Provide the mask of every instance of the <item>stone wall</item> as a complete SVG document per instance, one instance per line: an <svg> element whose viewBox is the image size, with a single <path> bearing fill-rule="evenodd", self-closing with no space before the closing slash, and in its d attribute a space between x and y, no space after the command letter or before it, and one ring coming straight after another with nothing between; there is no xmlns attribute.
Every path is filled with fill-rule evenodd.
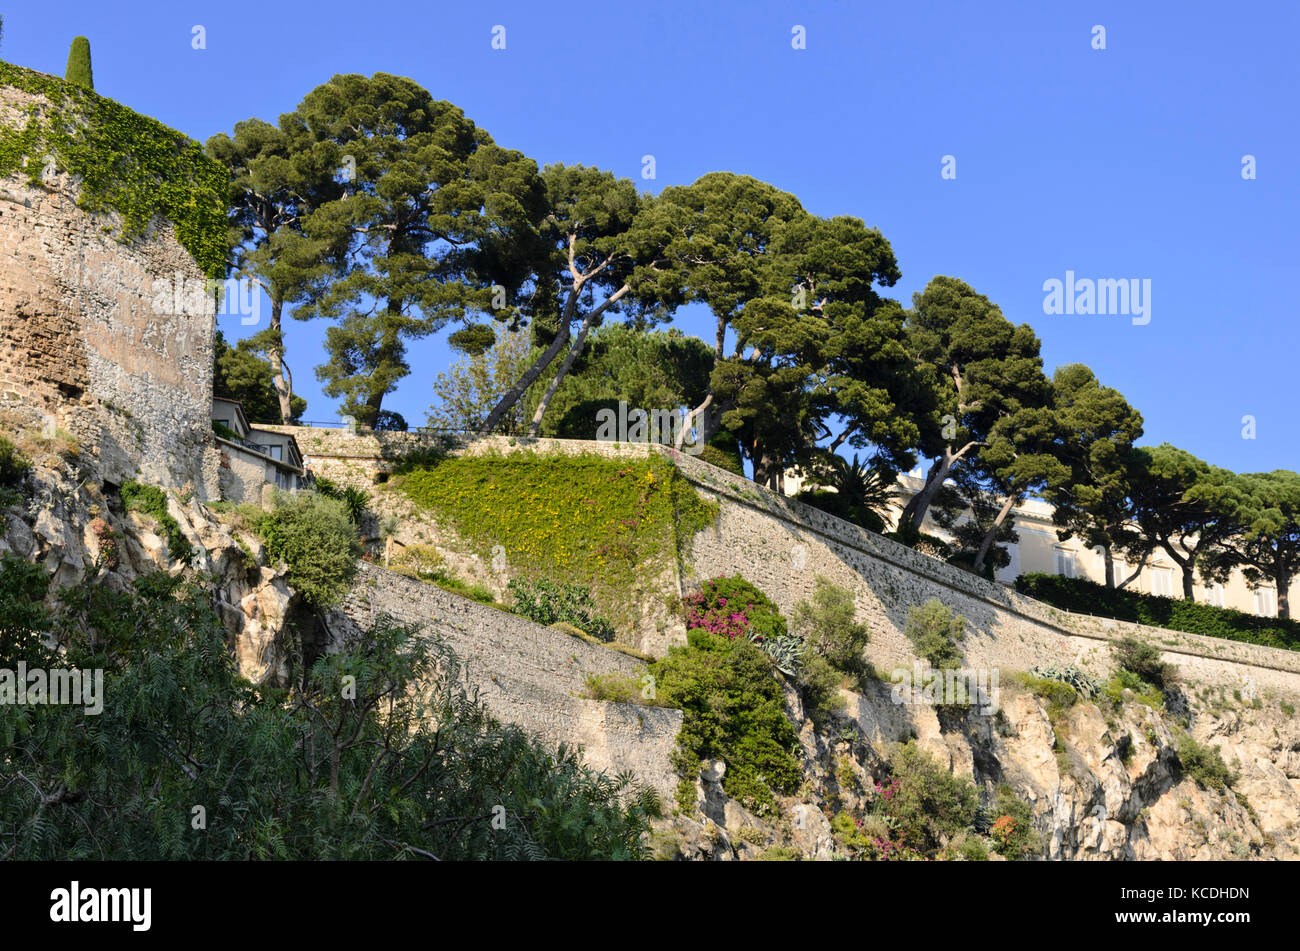
<svg viewBox="0 0 1300 951"><path fill-rule="evenodd" d="M212 480L210 410L214 302L201 293L203 273L177 241L171 224L158 218L150 233L126 244L119 240L120 226L114 214L89 214L77 206L77 184L64 173L33 186L18 173L0 180L0 334L0 391L13 393L46 412L53 424L71 432L94 457L101 476L112 483L135 479L172 488L193 490L202 498L216 497ZM0 87L0 124L19 125L23 109L44 99L9 87ZM197 292L178 296L171 291L177 286Z"/></svg>
<svg viewBox="0 0 1300 951"><path fill-rule="evenodd" d="M646 667L641 660L447 592L439 588L363 563L358 581L339 609L351 622L364 630L381 614L437 632L467 666L467 680L495 717L518 725L546 742L582 745L588 765L612 771L630 770L665 797L670 797L677 782L669 760L683 719L679 710L583 699L587 674L621 674L638 678Z"/></svg>
<svg viewBox="0 0 1300 951"><path fill-rule="evenodd" d="M936 597L968 620L965 653L967 666L1025 671L1037 665L1077 664L1100 676L1111 670L1110 641L1130 634L1156 643L1189 681L1243 690L1300 693L1300 653L1068 613L1056 609L769 490L683 453L648 445L504 437L461 437L453 443L454 452L539 451L622 456L664 451L699 490L720 503L718 521L695 538L681 583L685 589L709 577L740 573L766 591L787 613L812 594L819 574L853 591L859 619L872 631L868 657L883 671L912 664L913 656L904 632L909 609ZM323 467L350 484L369 485L403 453L437 439L414 433L350 433L345 430L297 429L296 434L315 471Z"/></svg>

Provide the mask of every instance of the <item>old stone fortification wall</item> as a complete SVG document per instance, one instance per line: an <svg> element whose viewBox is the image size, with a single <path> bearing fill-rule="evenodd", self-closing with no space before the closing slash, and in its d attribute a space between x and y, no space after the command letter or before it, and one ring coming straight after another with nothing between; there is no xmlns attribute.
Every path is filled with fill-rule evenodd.
<svg viewBox="0 0 1300 951"><path fill-rule="evenodd" d="M683 719L679 710L597 701L583 698L586 675L617 673L638 678L646 667L642 661L397 574L363 563L359 578L340 610L362 630L381 614L437 632L467 665L468 682L496 717L520 726L549 743L581 744L588 765L612 771L630 770L668 798L677 782L669 760Z"/></svg>
<svg viewBox="0 0 1300 951"><path fill-rule="evenodd" d="M202 498L215 497L215 467L209 419L215 304L201 293L203 273L177 241L171 224L159 218L148 235L123 244L115 214L90 214L77 207L78 185L66 174L58 172L35 186L19 173L0 179L0 387L41 408L95 457L100 476L115 483L131 478L178 489L193 488ZM0 86L0 124L18 127L25 107L45 102L40 96ZM175 294L158 295L160 281L173 288L179 275L184 287L201 289L177 301Z"/></svg>
<svg viewBox="0 0 1300 951"><path fill-rule="evenodd" d="M914 658L903 631L909 609L936 597L967 619L966 666L1013 671L1046 665L1074 663L1102 676L1112 668L1108 642L1129 634L1158 644L1187 680L1251 693L1270 691L1300 694L1300 653L1068 613L1056 609L763 488L687 454L645 445L504 437L463 437L454 442L457 452L593 452L614 456L666 452L699 490L721 503L717 523L696 536L681 583L687 588L709 577L740 573L763 589L787 612L812 594L819 574L853 591L860 620L871 628L869 658L884 671L910 665ZM295 431L312 470L350 484L366 486L405 452L432 441L416 433L350 433L344 430L300 429Z"/></svg>

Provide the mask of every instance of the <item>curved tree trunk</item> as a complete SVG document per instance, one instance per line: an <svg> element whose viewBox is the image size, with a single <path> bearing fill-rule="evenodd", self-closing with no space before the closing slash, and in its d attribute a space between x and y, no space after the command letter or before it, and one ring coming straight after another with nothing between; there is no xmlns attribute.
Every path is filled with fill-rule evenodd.
<svg viewBox="0 0 1300 951"><path fill-rule="evenodd" d="M529 427L529 435L533 437L538 436L543 418L561 382L585 346L586 339L594 323L595 314L590 314L584 321L556 373L550 381L535 411Z"/></svg>
<svg viewBox="0 0 1300 951"><path fill-rule="evenodd" d="M266 353L272 369L272 381L278 402L283 425L290 423L292 418L291 391L292 386L287 377L282 334L282 320L283 300L272 298L271 307L270 327L273 332L275 344Z"/></svg>
<svg viewBox="0 0 1300 951"><path fill-rule="evenodd" d="M544 352L505 393L478 429L478 435L487 435L494 431L506 414L522 397L528 388L540 375L566 345L571 334L571 323L577 299L578 290L572 290L569 295L560 322L559 332Z"/></svg>
<svg viewBox="0 0 1300 951"><path fill-rule="evenodd" d="M984 563L997 535L1016 502L1017 496L1013 493L1008 495L989 529L984 535L973 566L974 572L978 574L982 573Z"/></svg>

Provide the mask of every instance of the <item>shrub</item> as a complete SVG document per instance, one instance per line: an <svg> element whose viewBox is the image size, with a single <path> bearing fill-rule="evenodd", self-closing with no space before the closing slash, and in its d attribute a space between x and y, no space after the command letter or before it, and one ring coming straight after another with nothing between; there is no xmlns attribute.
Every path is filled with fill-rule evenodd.
<svg viewBox="0 0 1300 951"><path fill-rule="evenodd" d="M805 712L818 729L822 728L832 715L844 709L845 700L838 690L845 676L830 664L825 657L815 654L804 657L798 670L797 681L803 698Z"/></svg>
<svg viewBox="0 0 1300 951"><path fill-rule="evenodd" d="M7 489L15 489L30 472L30 464L12 441L0 435L0 488Z"/></svg>
<svg viewBox="0 0 1300 951"><path fill-rule="evenodd" d="M797 674L806 646L802 639L788 633L787 622L777 606L762 591L739 575L728 577L718 577L705 582L700 591L683 598L687 630L700 629L732 640L742 636L753 643L772 658L778 669L790 676Z"/></svg>
<svg viewBox="0 0 1300 951"><path fill-rule="evenodd" d="M785 713L784 694L770 658L744 638L728 639L700 627L688 631L688 646L671 648L668 655L648 668L655 681L660 704L683 710L684 719L673 760L684 783L693 785L702 759L720 758L728 765L722 785L729 796L761 815L771 811L775 804L774 793L790 794L796 789L801 778L797 734Z"/></svg>
<svg viewBox="0 0 1300 951"><path fill-rule="evenodd" d="M354 524L359 525L370 501L370 497L367 492L354 486L340 486L335 482L326 478L317 477L314 481L314 490L330 498L342 502Z"/></svg>
<svg viewBox="0 0 1300 951"><path fill-rule="evenodd" d="M848 812L842 810L835 815L830 824L831 830L837 841L848 851L852 854L860 854L868 851L873 845L873 838L863 828L863 822L854 819Z"/></svg>
<svg viewBox="0 0 1300 951"><path fill-rule="evenodd" d="M1101 694L1117 707L1122 704L1124 690L1130 690L1135 694L1138 701L1154 709L1164 709L1163 692L1160 688L1147 682L1130 670L1120 669L1101 687Z"/></svg>
<svg viewBox="0 0 1300 951"><path fill-rule="evenodd" d="M61 593L48 616L21 619L0 606L0 622L26 640L49 630L66 649L59 665L103 672L103 709L96 714L77 704L0 704L0 762L19 765L29 783L0 782L0 816L5 817L5 856L15 861L160 860L630 859L646 858L650 817L660 814L655 796L630 780L587 768L575 750L545 745L517 727L497 721L465 687L461 663L433 631L421 634L380 617L369 631L313 664L291 696L265 686L255 689L238 674L223 627L204 590L158 572L119 592L93 578ZM38 595L30 582L0 563L0 600ZM194 802L209 804L210 832L196 837L189 826ZM340 695L342 677L354 676L355 700ZM506 823L472 820L502 810Z"/></svg>
<svg viewBox="0 0 1300 951"><path fill-rule="evenodd" d="M869 639L868 626L855 620L856 608L851 591L833 583L824 577L817 575L812 602L802 601L794 609L791 621L792 628L809 646L809 651L825 659L830 666L848 678L858 687L870 677L871 669L863 654Z"/></svg>
<svg viewBox="0 0 1300 951"><path fill-rule="evenodd" d="M1189 734L1184 734L1177 740L1176 750L1182 771L1204 789L1222 792L1233 783L1234 778L1221 755L1219 747L1200 743Z"/></svg>
<svg viewBox="0 0 1300 951"><path fill-rule="evenodd" d="M910 608L905 631L918 656L923 657L934 669L955 669L961 667L962 655L958 642L964 638L965 620L936 599L931 599L921 606Z"/></svg>
<svg viewBox="0 0 1300 951"><path fill-rule="evenodd" d="M1016 679L1029 691L1047 701L1052 712L1052 717L1074 705L1078 698L1078 693L1072 685L1052 678L1039 676L1036 669L1035 673L1017 675Z"/></svg>
<svg viewBox="0 0 1300 951"><path fill-rule="evenodd" d="M194 556L194 549L181 530L178 522L168 512L166 495L159 487L128 481L121 486L120 495L125 509L129 512L140 512L153 518L163 532L170 556L174 559L188 564Z"/></svg>
<svg viewBox="0 0 1300 951"><path fill-rule="evenodd" d="M1161 661L1161 651L1154 645L1136 638L1125 637L1111 643L1111 648L1120 669L1129 671L1145 682L1162 689L1173 682L1175 671L1174 665Z"/></svg>
<svg viewBox="0 0 1300 951"><path fill-rule="evenodd" d="M93 78L89 40L83 36L78 36L73 39L70 50L65 73L65 79L69 82L93 90Z"/></svg>
<svg viewBox="0 0 1300 951"><path fill-rule="evenodd" d="M995 851L1009 859L1023 858L1035 853L1041 848L1041 840L1032 824L1032 810L1029 804L1020 799L1009 785L1003 784L999 786L991 812L997 817L991 825L989 833L995 844Z"/></svg>
<svg viewBox="0 0 1300 951"><path fill-rule="evenodd" d="M542 578L534 580L515 578L507 584L515 599L514 612L548 627L558 622L568 623L604 642L612 641L616 632L607 620L596 614L590 591L581 585Z"/></svg>
<svg viewBox="0 0 1300 951"><path fill-rule="evenodd" d="M41 638L49 623L49 615L42 603L49 586L50 579L40 564L33 564L6 552L0 559L0 667L11 670L17 661L22 660L35 667L40 665L47 651Z"/></svg>
<svg viewBox="0 0 1300 951"><path fill-rule="evenodd" d="M325 608L337 603L347 591L356 573L356 563L361 551L355 527L344 503L317 493L303 492L296 495L276 493L273 510L263 514L254 528L263 541L269 558L288 565L287 581L311 605Z"/></svg>
<svg viewBox="0 0 1300 951"><path fill-rule="evenodd" d="M898 747L888 764L890 779L877 785L876 807L890 822L897 834L897 846L927 854L938 849L942 840L953 837L974 823L979 797L971 780L956 776L910 741Z"/></svg>
<svg viewBox="0 0 1300 951"><path fill-rule="evenodd" d="M762 637L774 637L787 634L787 624L777 605L759 589L739 575L729 577L718 577L705 582L700 591L686 596L683 601L686 612L686 629L702 628L712 633L733 639L739 635Z"/></svg>
<svg viewBox="0 0 1300 951"><path fill-rule="evenodd" d="M1055 575L1033 573L1020 575L1015 582L1018 591L1063 610L1103 616L1145 625L1293 650L1300 650L1300 621L1293 619L1263 617L1232 609L1219 608L1211 605L1111 588L1083 579L1070 579Z"/></svg>
<svg viewBox="0 0 1300 951"><path fill-rule="evenodd" d="M615 672L605 674L588 674L585 680L586 696L590 699L623 703L648 704L650 699L644 695L642 682L636 677Z"/></svg>

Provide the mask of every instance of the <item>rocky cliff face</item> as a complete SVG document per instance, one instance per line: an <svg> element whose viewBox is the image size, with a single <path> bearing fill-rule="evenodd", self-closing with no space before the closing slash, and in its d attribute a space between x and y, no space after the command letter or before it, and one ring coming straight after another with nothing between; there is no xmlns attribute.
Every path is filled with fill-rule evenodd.
<svg viewBox="0 0 1300 951"><path fill-rule="evenodd" d="M4 510L0 550L43 565L52 577L52 589L75 584L92 571L100 570L105 584L120 589L142 574L162 570L173 574L186 569L169 550L156 519L146 514L124 511L120 497L100 480L96 470L80 459L75 438L49 428L46 415L14 399L0 398L0 430L17 443L32 463L23 501ZM168 492L168 511L195 550L192 568L209 582L212 600L228 632L242 673L255 683L288 679L292 656L302 646L294 642L295 628L289 622L299 604L280 570L268 566L257 539L224 526L212 512L190 496L187 502Z"/></svg>
<svg viewBox="0 0 1300 951"><path fill-rule="evenodd" d="M792 690L787 697L787 712L799 726L805 785L798 796L780 798L780 815L757 818L723 792L724 763L706 763L696 784L698 811L662 822L657 837L660 857L727 861L771 857L825 859L848 857L845 842L833 833L830 819L842 810L859 817L869 811L895 744L911 740L955 774L972 780L987 804L1003 783L1030 806L1040 846L1032 857L1059 860L1189 860L1292 859L1300 857L1300 727L1283 698L1244 700L1209 692L1167 694L1167 710L1152 709L1128 691L1118 709L1106 700L1077 703L1062 712L1028 690L1003 686L999 712L985 717L973 711L957 717L942 716L934 706L894 703L890 685L878 682L863 694L845 692L845 712L823 731L815 731ZM1199 742L1217 746L1233 775L1226 789L1203 788L1184 768L1175 749L1184 730Z"/></svg>

